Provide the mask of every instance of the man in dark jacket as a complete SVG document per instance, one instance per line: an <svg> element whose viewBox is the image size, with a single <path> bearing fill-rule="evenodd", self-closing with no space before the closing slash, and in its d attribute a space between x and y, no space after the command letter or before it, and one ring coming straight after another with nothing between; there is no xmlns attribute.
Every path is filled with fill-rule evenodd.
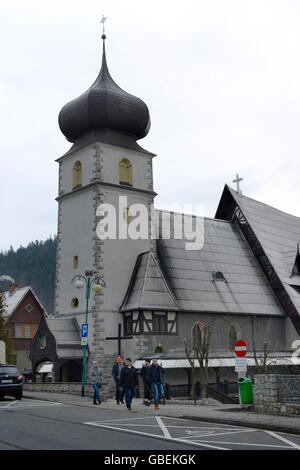
<svg viewBox="0 0 300 470"><path fill-rule="evenodd" d="M146 406L150 406L151 398L151 387L149 375L150 369L150 360L146 359L140 372L140 376L141 376L143 380L144 390L144 403Z"/></svg>
<svg viewBox="0 0 300 470"><path fill-rule="evenodd" d="M125 360L126 365L122 368L120 376L120 387L122 387L125 394L126 405L128 410L131 410L131 406L132 400L136 393L136 389L138 386L138 379L136 369L132 366L130 357Z"/></svg>
<svg viewBox="0 0 300 470"><path fill-rule="evenodd" d="M160 399L164 394L163 383L163 372L164 374L162 367L157 363L157 359L153 359L152 364L149 369L149 377L153 394L155 409L159 409L158 403Z"/></svg>
<svg viewBox="0 0 300 470"><path fill-rule="evenodd" d="M115 399L116 397L117 404L124 403L123 398L124 400L124 392L120 390L120 377L121 371L124 366L124 361L122 356L118 356L116 361L112 369L112 375L115 382L116 390L116 394Z"/></svg>

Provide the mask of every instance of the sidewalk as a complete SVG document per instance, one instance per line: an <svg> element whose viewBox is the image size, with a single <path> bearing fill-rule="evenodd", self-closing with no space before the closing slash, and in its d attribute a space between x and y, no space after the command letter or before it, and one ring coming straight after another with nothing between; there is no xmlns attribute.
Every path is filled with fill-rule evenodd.
<svg viewBox="0 0 300 470"><path fill-rule="evenodd" d="M166 405L160 405L160 410L154 410L154 406L149 407L143 406L143 399L134 399L132 405L132 411L129 413L136 413L140 415L157 415L197 420L203 421L265 429L282 432L287 432L295 434L300 434L300 417L292 417L254 413L250 411L242 410L236 405L214 405L210 406L204 405L194 405L193 402L181 401L172 402L167 400ZM24 390L23 394L24 398L58 402L78 406L94 407L91 396L73 395L66 393L33 392ZM115 400L111 399L101 403L101 408L116 410L125 415L129 415L125 405L116 405Z"/></svg>

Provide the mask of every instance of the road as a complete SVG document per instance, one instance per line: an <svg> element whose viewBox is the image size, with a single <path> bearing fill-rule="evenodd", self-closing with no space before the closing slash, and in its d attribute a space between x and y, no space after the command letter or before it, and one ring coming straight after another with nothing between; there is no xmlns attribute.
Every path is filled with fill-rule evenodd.
<svg viewBox="0 0 300 470"><path fill-rule="evenodd" d="M128 411L120 408L113 410L101 408L101 406L89 407L61 404L61 403L28 399L16 401L7 398L0 402L0 450L13 450L17 449L36 450L106 450L110 451L125 450L168 450L172 451L183 450L190 452L197 450L300 450L300 436L264 430L174 418L155 415L151 416Z"/></svg>

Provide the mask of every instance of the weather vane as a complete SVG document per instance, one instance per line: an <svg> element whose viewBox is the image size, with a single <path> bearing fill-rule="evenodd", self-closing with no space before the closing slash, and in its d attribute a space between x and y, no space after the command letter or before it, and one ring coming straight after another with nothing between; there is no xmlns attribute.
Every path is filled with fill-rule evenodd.
<svg viewBox="0 0 300 470"><path fill-rule="evenodd" d="M108 18L103 15L101 20L100 22L103 26L103 36L105 36L105 22L107 19Z"/></svg>

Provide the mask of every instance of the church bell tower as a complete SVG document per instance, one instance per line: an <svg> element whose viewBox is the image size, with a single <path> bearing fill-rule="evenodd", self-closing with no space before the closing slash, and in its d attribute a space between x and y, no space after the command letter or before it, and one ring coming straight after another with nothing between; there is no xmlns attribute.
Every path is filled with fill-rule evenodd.
<svg viewBox="0 0 300 470"><path fill-rule="evenodd" d="M156 194L153 190L152 161L154 154L143 149L137 142L148 134L150 127L150 117L148 108L142 100L122 90L113 80L107 66L105 46L106 36L102 34L103 45L102 66L98 76L88 90L65 105L59 113L59 126L66 139L72 143L70 150L57 160L59 166L58 225L56 272L55 316L64 317L76 317L79 325L85 322L85 310L86 302L84 289L79 290L70 282L75 275L91 271L105 280L106 286L100 293L92 293L89 303L88 323L89 327L88 342L92 357L101 360L116 354L117 341L105 341L106 337L116 336L119 322L123 324L123 318L119 310L127 290L137 257L141 253L154 249L154 242L150 236L150 217L153 200ZM149 238L132 239L120 234L120 224L123 228L131 222L130 207L134 204L142 204L147 210L149 225ZM99 224L104 213L98 208L109 206L115 209L116 219L116 237L99 237Z"/></svg>

